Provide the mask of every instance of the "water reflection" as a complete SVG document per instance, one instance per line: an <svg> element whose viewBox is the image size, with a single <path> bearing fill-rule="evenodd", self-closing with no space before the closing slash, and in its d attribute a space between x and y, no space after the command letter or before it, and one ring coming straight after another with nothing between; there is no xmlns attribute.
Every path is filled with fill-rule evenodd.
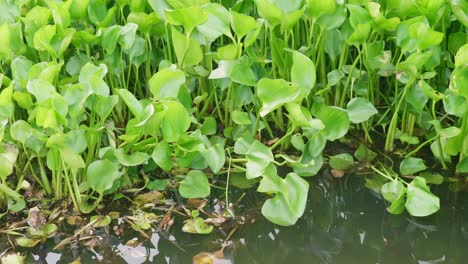
<svg viewBox="0 0 468 264"><path fill-rule="evenodd" d="M468 214L465 206L468 201L466 193L456 195L448 192L446 187L433 188L441 196L442 208L436 215L425 218L416 218L406 215L394 216L387 213L385 209L385 203L372 191L364 187L364 180L359 176L349 176L343 179L332 179L326 175L312 179L308 208L304 215L296 225L291 227L282 227L276 226L259 217L254 224L247 224L240 226L225 249L223 259L218 259L213 263L274 263L455 263L464 263L468 257ZM168 234L153 234L151 238L136 246L126 246L125 243L135 237L135 233L125 233L120 237L114 236L101 229L101 239L93 250L76 246L64 252L48 252L54 246L54 241L33 251L29 257L37 263L69 263L80 257L82 263L191 263L193 257L201 252L214 252L220 249L223 233L218 230L208 236L192 235L181 232L180 220ZM254 207L262 202L257 195L249 195L244 201L245 208Z"/></svg>

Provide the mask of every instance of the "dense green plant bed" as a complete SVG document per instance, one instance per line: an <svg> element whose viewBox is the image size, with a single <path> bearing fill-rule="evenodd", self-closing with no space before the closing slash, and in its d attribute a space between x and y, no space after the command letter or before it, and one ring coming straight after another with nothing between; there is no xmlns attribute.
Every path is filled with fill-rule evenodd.
<svg viewBox="0 0 468 264"><path fill-rule="evenodd" d="M31 207L27 193L33 190L57 201L68 200L77 212L90 213L105 199L121 199L123 190L133 192L176 188L183 198L203 198L209 196L212 188L223 188L228 206L230 186L250 186L269 196L262 208L263 215L276 224L292 226L303 213L309 186L304 178L314 176L327 162L336 176L342 176L359 162L372 170L372 186L390 203L389 212L399 214L406 210L413 216L425 216L435 213L440 207L438 197L432 194L428 185L461 179L468 170L468 2L461 0L394 0L373 2L364 0L238 0L209 1L205 0L72 0L66 1L0 0L0 205L3 212L20 212ZM346 141L348 132L361 143L354 152L327 156L322 155L327 142ZM402 157L397 164L372 162L376 156L393 155ZM449 178L431 172L433 168L445 169ZM293 171L284 177L278 175L279 166ZM432 156L424 160L420 157L423 150L432 152ZM385 145L373 142L380 138L385 138Z"/></svg>

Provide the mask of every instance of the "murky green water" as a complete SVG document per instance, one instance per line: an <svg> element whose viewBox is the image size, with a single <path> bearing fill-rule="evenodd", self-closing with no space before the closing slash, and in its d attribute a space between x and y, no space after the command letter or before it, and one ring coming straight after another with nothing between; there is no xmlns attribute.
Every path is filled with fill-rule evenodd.
<svg viewBox="0 0 468 264"><path fill-rule="evenodd" d="M406 215L394 216L386 212L384 202L370 190L365 187L363 179L359 176L349 176L345 179L332 179L325 176L312 179L308 209L297 225L290 227L275 226L258 216L255 223L239 226L224 251L224 259L218 259L213 263L269 263L273 264L314 263L468 263L468 194L462 193L447 192L447 186L433 187L433 191L441 196L442 209L436 215L421 219ZM218 230L207 236L186 234L180 231L180 220L168 234L153 234L150 239L135 247L125 246L126 242L137 235L128 231L118 237L102 230L98 235L102 238L93 250L79 246L63 251L49 251L57 241L52 241L28 253L28 259L37 263L69 263L80 257L82 263L192 263L192 257L202 252L214 252L221 248L220 242L226 234ZM243 201L245 207L253 207L260 202L257 196L248 194Z"/></svg>

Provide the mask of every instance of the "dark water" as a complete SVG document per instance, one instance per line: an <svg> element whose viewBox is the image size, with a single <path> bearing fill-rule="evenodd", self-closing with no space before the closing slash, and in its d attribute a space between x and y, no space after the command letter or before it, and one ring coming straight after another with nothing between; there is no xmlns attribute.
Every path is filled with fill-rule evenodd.
<svg viewBox="0 0 468 264"><path fill-rule="evenodd" d="M344 179L333 179L323 176L312 179L307 211L294 227L279 227L268 222L258 215L254 224L241 225L233 235L229 244L224 250L224 258L213 263L270 263L274 264L313 263L468 263L468 195L463 192L458 193L448 192L447 186L432 186L433 191L441 197L441 211L431 217L415 218L404 214L397 216L388 214L385 209L386 205L372 190L366 188L362 177L354 175ZM221 248L220 241L227 235L218 229L209 235L192 235L181 232L179 220L169 234L153 234L151 238L136 247L125 246L125 242L139 235L127 232L122 236L118 237L102 230L97 234L102 238L93 250L77 247L60 251L50 251L54 245L54 241L28 252L28 260L38 263L69 263L80 257L83 263L192 263L192 257L202 252L214 252ZM259 197L249 193L243 201L243 207L254 207L261 202Z"/></svg>

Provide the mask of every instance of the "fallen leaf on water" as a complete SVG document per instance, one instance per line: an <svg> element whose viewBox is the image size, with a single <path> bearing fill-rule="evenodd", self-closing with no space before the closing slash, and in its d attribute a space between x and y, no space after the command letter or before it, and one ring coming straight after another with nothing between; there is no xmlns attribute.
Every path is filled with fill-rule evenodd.
<svg viewBox="0 0 468 264"><path fill-rule="evenodd" d="M222 223L226 222L227 219L223 217L219 216L218 217L210 218L205 219L204 222L208 224L211 224L217 226L221 225Z"/></svg>
<svg viewBox="0 0 468 264"><path fill-rule="evenodd" d="M270 146L276 143L276 142L280 139L276 137L266 142L267 145Z"/></svg>
<svg viewBox="0 0 468 264"><path fill-rule="evenodd" d="M132 247L136 247L140 245L142 243L136 238L132 238L134 239L128 240L125 244L125 246Z"/></svg>
<svg viewBox="0 0 468 264"><path fill-rule="evenodd" d="M224 259L224 245L221 249L215 252L201 252L193 257L193 264L215 264L217 261L218 260Z"/></svg>
<svg viewBox="0 0 468 264"><path fill-rule="evenodd" d="M158 191L154 190L147 193L141 194L136 197L134 201L141 207L147 204L163 204L164 202L164 197L162 193Z"/></svg>
<svg viewBox="0 0 468 264"><path fill-rule="evenodd" d="M344 176L345 172L344 171L332 169L331 172L332 176L336 178L340 178Z"/></svg>
<svg viewBox="0 0 468 264"><path fill-rule="evenodd" d="M4 264L23 264L24 262L25 256L19 253L9 253L1 257L1 263Z"/></svg>
<svg viewBox="0 0 468 264"><path fill-rule="evenodd" d="M68 264L81 264L81 259L79 258L74 261Z"/></svg>
<svg viewBox="0 0 468 264"><path fill-rule="evenodd" d="M182 231L187 233L198 234L208 234L212 232L213 228L213 226L209 225L204 222L202 218L198 217L195 218L186 220L184 226L182 227Z"/></svg>
<svg viewBox="0 0 468 264"><path fill-rule="evenodd" d="M192 198L187 200L187 207L189 208L193 208L200 209L206 206L206 205L208 201L207 199L198 199Z"/></svg>
<svg viewBox="0 0 468 264"><path fill-rule="evenodd" d="M16 243L20 246L22 247L31 248L37 245L41 240L42 239L33 239L25 237L20 237L16 239Z"/></svg>
<svg viewBox="0 0 468 264"><path fill-rule="evenodd" d="M83 218L81 216L75 215L73 215L67 218L67 222L69 225L73 225L73 226L82 224L83 222Z"/></svg>
<svg viewBox="0 0 468 264"><path fill-rule="evenodd" d="M46 218L44 216L37 207L30 208L27 220L28 225L34 228L39 229L44 226L46 222Z"/></svg>
<svg viewBox="0 0 468 264"><path fill-rule="evenodd" d="M169 231L170 227L173 225L174 221L172 217L172 212L170 211L168 211L164 216L161 222L159 223L158 228L159 231L163 230L168 231Z"/></svg>

